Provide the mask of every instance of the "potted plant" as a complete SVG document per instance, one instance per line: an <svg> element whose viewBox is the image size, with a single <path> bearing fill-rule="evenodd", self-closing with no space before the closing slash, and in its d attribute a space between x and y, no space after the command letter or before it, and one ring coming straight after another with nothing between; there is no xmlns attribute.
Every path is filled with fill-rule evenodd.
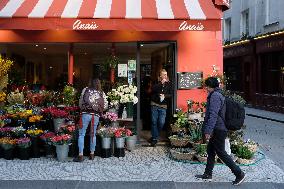
<svg viewBox="0 0 284 189"><path fill-rule="evenodd" d="M255 161L253 157L254 157L254 152L251 151L248 146L246 146L244 142L240 141L238 142L236 142L232 143L232 153L234 153L237 157L237 162L241 164L250 164L254 162Z"/></svg>
<svg viewBox="0 0 284 189"><path fill-rule="evenodd" d="M117 128L114 133L115 139L115 156L118 157L124 157L125 155L125 137L129 136L131 135L131 131L130 130L123 127L124 128Z"/></svg>
<svg viewBox="0 0 284 189"><path fill-rule="evenodd" d="M24 137L25 133L26 133L26 129L25 129L21 126L17 127L14 127L12 130L12 136L16 138L20 138Z"/></svg>
<svg viewBox="0 0 284 189"><path fill-rule="evenodd" d="M180 134L178 135L173 135L169 137L170 141L172 146L179 147L183 147L188 145L190 141L190 136L185 134Z"/></svg>
<svg viewBox="0 0 284 189"><path fill-rule="evenodd" d="M202 163L207 161L207 155L208 157L207 152L207 144L198 143L200 144L195 144L194 147L195 152L196 150L196 155L195 155L198 160L198 161L202 162Z"/></svg>
<svg viewBox="0 0 284 189"><path fill-rule="evenodd" d="M68 156L69 149L69 145L70 145L72 140L72 136L68 134L59 134L61 135L57 135L51 138L51 141L54 146L56 146L56 152L58 161L63 162L67 160Z"/></svg>
<svg viewBox="0 0 284 189"><path fill-rule="evenodd" d="M40 142L39 137L42 133L43 135L43 130L35 128L34 129L30 129L26 130L26 134L29 136L30 136L32 144L31 143L32 157L35 158L39 158L40 156Z"/></svg>
<svg viewBox="0 0 284 189"><path fill-rule="evenodd" d="M63 103L68 106L71 106L75 104L76 98L76 94L77 92L75 88L70 85L66 85L63 90Z"/></svg>
<svg viewBox="0 0 284 189"><path fill-rule="evenodd" d="M25 138L20 138L16 140L18 150L19 154L19 159L24 160L28 160L30 156L30 151L31 141L29 137L23 137Z"/></svg>
<svg viewBox="0 0 284 189"><path fill-rule="evenodd" d="M174 124L171 124L171 129L173 133L182 132L187 133L188 117L187 119L186 113L185 113L180 109L176 109L176 113L174 114L173 115L174 121L175 119Z"/></svg>
<svg viewBox="0 0 284 189"><path fill-rule="evenodd" d="M189 128L189 132L191 137L190 137L192 142L195 143L202 143L202 126L203 122L199 121L191 121L189 125L190 125Z"/></svg>
<svg viewBox="0 0 284 189"><path fill-rule="evenodd" d="M9 137L2 137L4 138L0 138L0 144L3 150L3 154L5 155L3 155L5 159L9 160L13 159L13 151L15 147L16 143L16 139L13 139Z"/></svg>
<svg viewBox="0 0 284 189"><path fill-rule="evenodd" d="M51 138L55 136L55 133L53 132L45 131L40 137L40 139L44 142L44 146L45 156L49 158L53 157L54 151L53 146L51 140Z"/></svg>
<svg viewBox="0 0 284 189"><path fill-rule="evenodd" d="M45 114L50 117L53 118L54 130L57 132L61 126L65 123L65 119L68 115L68 112L62 109L54 107L49 107L42 110L43 114Z"/></svg>
<svg viewBox="0 0 284 189"><path fill-rule="evenodd" d="M101 138L102 144L101 142L102 146L102 149L110 149L111 147L111 139L114 135L115 130L111 127L104 127L100 128L97 132L97 136L98 134Z"/></svg>
<svg viewBox="0 0 284 189"><path fill-rule="evenodd" d="M135 149L137 141L137 134L134 132L132 130L130 136L126 137L126 144L127 150L131 151Z"/></svg>

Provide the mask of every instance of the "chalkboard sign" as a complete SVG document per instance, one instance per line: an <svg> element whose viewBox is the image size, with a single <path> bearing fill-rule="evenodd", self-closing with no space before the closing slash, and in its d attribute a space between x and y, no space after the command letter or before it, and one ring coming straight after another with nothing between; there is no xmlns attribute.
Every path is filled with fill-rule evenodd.
<svg viewBox="0 0 284 189"><path fill-rule="evenodd" d="M177 74L178 84L178 89L189 89L198 88L202 88L202 84L203 74L202 72L178 72Z"/></svg>

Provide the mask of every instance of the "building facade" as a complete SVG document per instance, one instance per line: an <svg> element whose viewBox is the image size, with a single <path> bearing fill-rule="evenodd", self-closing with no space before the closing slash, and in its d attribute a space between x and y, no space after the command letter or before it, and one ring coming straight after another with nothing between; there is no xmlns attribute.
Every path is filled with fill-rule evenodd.
<svg viewBox="0 0 284 189"><path fill-rule="evenodd" d="M232 0L230 9L224 12L223 27L224 71L228 79L228 89L238 92L253 106L279 112L284 112L284 15L281 7L284 7L284 1L270 0Z"/></svg>
<svg viewBox="0 0 284 189"><path fill-rule="evenodd" d="M141 115L140 109L143 99L142 83L144 72L143 51L149 50L156 45L155 51L151 51L147 64L152 68L149 72L152 80L156 79L161 68L167 69L173 86L171 114L176 107L186 109L188 98L197 101L206 100L206 92L201 88L201 75L208 76L212 71L212 65L217 66L221 72L223 70L222 35L222 16L223 10L228 8L228 2L224 0L194 0L174 1L150 0L146 1L136 0L129 1L125 0L90 1L84 0L76 1L49 1L41 0L35 1L25 0L23 1L0 1L0 45L3 49L2 53L7 54L18 53L26 49L31 49L28 53L22 52L23 61L22 65L27 71L31 66L31 72L26 72L26 76L38 75L38 78L32 77L31 81L55 81L46 84L51 86L57 84L59 80L52 79L52 75L59 75L65 71L69 83L74 83L75 76L86 83L92 74L96 76L100 74L97 67L103 63L99 58L105 56L102 50L108 48L105 44L114 44L112 49L116 49L115 55L122 57L121 61L124 66L121 70L128 74L122 74L127 84L131 78L138 88L137 95L139 99L137 106L137 127L139 127ZM134 69L129 73L128 64L129 60L135 60ZM32 64L27 61L28 56L40 58L38 62L34 58ZM42 70L42 73L35 74L36 70ZM42 52L33 49L43 48ZM200 85L191 85L196 82ZM46 54L49 50L54 52ZM106 78L105 82L111 79Z"/></svg>

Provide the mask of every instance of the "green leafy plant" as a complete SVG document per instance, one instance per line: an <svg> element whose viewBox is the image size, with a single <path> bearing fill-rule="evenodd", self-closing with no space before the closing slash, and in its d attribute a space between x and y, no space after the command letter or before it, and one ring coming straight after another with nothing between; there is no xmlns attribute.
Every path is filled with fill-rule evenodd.
<svg viewBox="0 0 284 189"><path fill-rule="evenodd" d="M204 157L207 156L207 144L196 144L194 147L195 150L197 154Z"/></svg>
<svg viewBox="0 0 284 189"><path fill-rule="evenodd" d="M173 116L175 119L174 124L178 127L186 127L186 126L188 123L188 119L186 113L184 113L181 109L177 109L175 114Z"/></svg>
<svg viewBox="0 0 284 189"><path fill-rule="evenodd" d="M68 85L64 87L63 92L63 100L64 104L69 105L74 105L76 98L76 92L75 88L69 85Z"/></svg>
<svg viewBox="0 0 284 189"><path fill-rule="evenodd" d="M251 159L254 155L254 153L249 150L248 146L242 145L233 145L232 152L236 154L237 157L244 159Z"/></svg>
<svg viewBox="0 0 284 189"><path fill-rule="evenodd" d="M200 142L202 139L202 126L200 125L194 124L190 124L189 131L191 138L192 141L195 142Z"/></svg>

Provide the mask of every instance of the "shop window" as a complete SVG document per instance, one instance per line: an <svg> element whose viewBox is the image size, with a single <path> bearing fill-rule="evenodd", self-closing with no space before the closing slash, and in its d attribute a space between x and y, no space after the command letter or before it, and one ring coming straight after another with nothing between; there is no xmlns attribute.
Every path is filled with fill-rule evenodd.
<svg viewBox="0 0 284 189"><path fill-rule="evenodd" d="M277 52L275 53L267 53L262 55L261 58L261 84L262 88L261 92L263 93L270 94L283 94L284 92L284 85L283 87L284 79L284 75L282 70L284 67L283 59L284 55L284 53L281 53Z"/></svg>

